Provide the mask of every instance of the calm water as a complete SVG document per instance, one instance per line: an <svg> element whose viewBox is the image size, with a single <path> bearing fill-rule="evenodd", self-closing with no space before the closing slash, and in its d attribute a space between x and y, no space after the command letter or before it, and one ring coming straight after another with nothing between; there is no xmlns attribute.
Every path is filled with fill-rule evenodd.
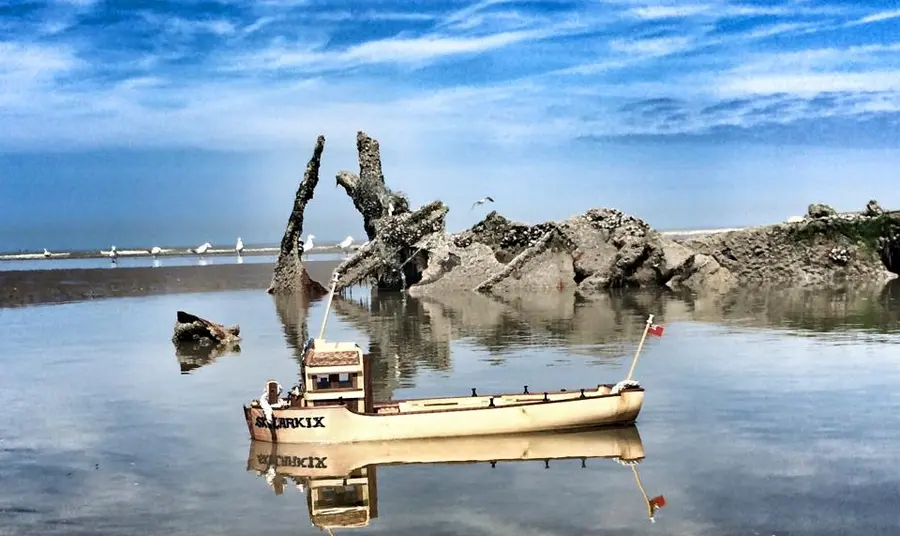
<svg viewBox="0 0 900 536"><path fill-rule="evenodd" d="M338 534L543 534L780 535L895 534L900 522L900 365L900 285L879 294L761 296L714 301L666 300L648 295L627 295L585 305L568 298L501 303L465 294L443 302L357 295L336 302L327 337L357 341L375 355L376 391L382 396L404 397L479 392L575 388L623 378L648 312L666 327L665 336L649 342L635 373L648 392L637 427L646 457L637 467L646 494L667 500L652 524L631 468L607 459L565 460L483 463L464 465L398 465L377 467L377 517L364 528L334 530ZM298 378L297 347L319 324L324 304L280 301L259 290L112 300L0 310L0 324L4 327L0 400L9 413L0 426L0 534L321 534L310 522L305 493L288 480L284 492L277 495L251 462L256 459L241 414L241 403L258 396L269 377L289 386ZM176 350L169 339L178 308L242 327L240 351L206 358Z"/></svg>

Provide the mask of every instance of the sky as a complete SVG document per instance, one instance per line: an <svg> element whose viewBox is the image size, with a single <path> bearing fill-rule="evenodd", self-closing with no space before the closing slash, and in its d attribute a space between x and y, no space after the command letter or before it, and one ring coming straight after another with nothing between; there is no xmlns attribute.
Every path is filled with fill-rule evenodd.
<svg viewBox="0 0 900 536"><path fill-rule="evenodd" d="M380 141L387 184L408 194L415 206L438 198L450 205L449 230L468 228L492 209L526 223L565 218L597 206L620 208L663 230L770 223L803 213L808 203L823 201L843 210L858 210L872 197L887 206L900 206L896 177L900 164L900 6L885 0L863 2L714 0L667 2L625 0L473 1L217 0L0 0L0 250L187 244L279 241L297 184L319 133L326 137L320 185L307 213L306 230L324 241L363 236L361 219L333 179L339 169L356 170L355 135L361 129ZM494 205L470 209L473 201L489 194Z"/></svg>

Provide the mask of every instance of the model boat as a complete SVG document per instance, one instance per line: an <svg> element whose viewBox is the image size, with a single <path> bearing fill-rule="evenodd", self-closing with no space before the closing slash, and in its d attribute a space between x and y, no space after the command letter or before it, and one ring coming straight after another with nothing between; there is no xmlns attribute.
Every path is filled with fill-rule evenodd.
<svg viewBox="0 0 900 536"><path fill-rule="evenodd" d="M542 462L545 468L551 468L551 461L580 460L582 468L587 467L588 459L611 459L632 469L651 522L659 508L666 504L663 495L649 498L637 472L637 466L644 458L643 445L636 425L593 430L557 433L549 432L526 434L334 444L292 444L252 441L246 467L263 477L278 496L292 485L305 493L311 524L327 531L365 526L378 515L377 471L378 467L415 464L489 463L492 468L498 463Z"/></svg>
<svg viewBox="0 0 900 536"><path fill-rule="evenodd" d="M527 386L521 392L484 395L473 389L471 395L465 396L374 402L372 394L371 361L354 342L334 342L323 339L337 280L335 275L318 338L309 339L303 351L300 382L283 397L281 385L275 380L268 381L262 396L243 407L244 414L251 438L255 440L285 443L334 443L476 436L530 432L572 430L633 423L641 410L645 391L632 377L638 357L648 335L662 336L663 326L653 324L653 315L649 316L627 377L620 382L570 390L529 392Z"/></svg>

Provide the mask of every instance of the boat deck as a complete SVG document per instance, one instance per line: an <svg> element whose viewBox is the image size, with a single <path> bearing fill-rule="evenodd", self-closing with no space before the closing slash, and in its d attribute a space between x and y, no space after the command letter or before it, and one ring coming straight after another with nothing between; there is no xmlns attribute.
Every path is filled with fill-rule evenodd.
<svg viewBox="0 0 900 536"><path fill-rule="evenodd" d="M545 401L545 393L528 393L450 397L406 400L397 400L374 404L374 414L389 414L416 413L494 407L570 400L582 398L582 390L572 391L561 390L554 392L547 392ZM583 398L591 398L608 395L613 387L609 385L600 385L595 389L584 389Z"/></svg>

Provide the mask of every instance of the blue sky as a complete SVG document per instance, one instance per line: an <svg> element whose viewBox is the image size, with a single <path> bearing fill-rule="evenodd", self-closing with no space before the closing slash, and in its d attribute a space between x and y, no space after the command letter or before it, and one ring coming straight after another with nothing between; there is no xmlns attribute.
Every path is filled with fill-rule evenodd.
<svg viewBox="0 0 900 536"><path fill-rule="evenodd" d="M451 205L450 228L468 227L484 213L469 210L472 200L491 194L504 214L526 221L563 218L593 206L614 206L666 228L758 223L783 219L818 199L852 210L872 197L900 206L896 175L900 162L900 8L895 2L753 1L640 2L631 0L434 2L313 0L201 1L0 0L0 243L0 250L53 243L233 240L239 233L252 240L277 241L297 182L318 133L327 137L320 189L310 209L308 230L325 239L361 234L361 221L332 181L337 169L356 169L354 134L360 128L381 140L387 181L420 204L439 197Z"/></svg>

